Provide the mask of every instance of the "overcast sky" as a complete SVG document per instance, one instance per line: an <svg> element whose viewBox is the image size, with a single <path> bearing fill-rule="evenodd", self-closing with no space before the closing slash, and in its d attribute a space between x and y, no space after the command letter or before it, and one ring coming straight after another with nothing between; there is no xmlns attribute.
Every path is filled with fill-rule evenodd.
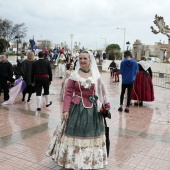
<svg viewBox="0 0 170 170"><path fill-rule="evenodd" d="M152 45L156 42L163 41L167 44L167 37L159 33L156 35L151 32L150 26L154 26L155 30L157 27L153 22L155 15L163 16L166 24L170 26L170 0L96 0L0 0L0 17L4 19L8 19L16 23L25 23L28 28L27 37L24 39L28 41L34 35L35 40L43 39L47 39L57 44L66 41L69 47L71 43L70 36L71 32L74 36L73 41L81 42L81 46L94 49L104 47L105 43L109 44L113 43L118 44L123 48L124 36L125 31L125 44L128 40L132 45L136 39L139 39L142 43ZM126 31L115 28L126 28Z"/></svg>

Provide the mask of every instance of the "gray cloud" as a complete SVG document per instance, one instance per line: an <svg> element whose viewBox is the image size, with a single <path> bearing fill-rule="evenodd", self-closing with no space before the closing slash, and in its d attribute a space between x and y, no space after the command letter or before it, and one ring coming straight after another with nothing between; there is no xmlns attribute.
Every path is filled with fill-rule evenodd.
<svg viewBox="0 0 170 170"><path fill-rule="evenodd" d="M156 27L153 22L155 14L163 16L167 25L170 25L170 16L168 15L170 3L170 0L165 0L162 2L158 0L142 0L144 1L136 0L118 0L120 1L112 0L39 0L5 0L0 0L0 9L1 13L0 17L11 20L15 23L20 23L24 22L28 28L28 32L26 40L30 39L34 35L35 39L49 39L53 41L53 43L60 43L66 41L70 46L70 34L74 33L74 41L82 42L81 43L84 47L94 48L99 47L103 47L105 40L100 38L102 37L106 38L107 43L118 43L122 48L123 44L123 31L115 29L118 27L121 28L126 28L126 41L130 41L131 45L136 39L140 39L143 44L153 44L161 39L163 41L167 42L167 38L161 34L155 35L151 33L150 26Z"/></svg>

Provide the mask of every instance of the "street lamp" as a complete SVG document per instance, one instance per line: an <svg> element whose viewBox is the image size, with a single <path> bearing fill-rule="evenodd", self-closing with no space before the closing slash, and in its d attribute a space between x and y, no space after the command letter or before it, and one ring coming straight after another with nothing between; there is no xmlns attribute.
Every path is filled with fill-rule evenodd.
<svg viewBox="0 0 170 170"><path fill-rule="evenodd" d="M71 55L72 53L72 43L74 35L72 34L70 35L71 41Z"/></svg>
<svg viewBox="0 0 170 170"><path fill-rule="evenodd" d="M122 57L122 61L124 57L125 42L125 38L126 28L116 28L124 31L124 35L123 46Z"/></svg>
<svg viewBox="0 0 170 170"><path fill-rule="evenodd" d="M127 49L127 51L130 45L130 42L128 42L130 41L126 42Z"/></svg>
<svg viewBox="0 0 170 170"><path fill-rule="evenodd" d="M18 58L18 45L20 36L18 35L14 37L16 38L14 39L17 39L17 60Z"/></svg>

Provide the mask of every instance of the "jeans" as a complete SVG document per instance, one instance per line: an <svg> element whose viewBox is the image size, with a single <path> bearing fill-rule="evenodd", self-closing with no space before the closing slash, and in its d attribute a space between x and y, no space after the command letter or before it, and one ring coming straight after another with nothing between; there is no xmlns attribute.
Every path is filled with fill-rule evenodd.
<svg viewBox="0 0 170 170"><path fill-rule="evenodd" d="M125 106L129 107L130 105L131 98L131 94L133 86L133 83L129 84L124 84L122 83L121 91L120 100L120 105L123 105L124 95L127 87L127 105Z"/></svg>

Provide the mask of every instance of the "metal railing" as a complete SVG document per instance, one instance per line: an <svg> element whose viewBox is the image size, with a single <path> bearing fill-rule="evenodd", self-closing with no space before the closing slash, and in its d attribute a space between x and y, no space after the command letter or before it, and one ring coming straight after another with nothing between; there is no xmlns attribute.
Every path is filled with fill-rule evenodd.
<svg viewBox="0 0 170 170"><path fill-rule="evenodd" d="M154 86L156 86L164 88L170 89L170 74L155 72L153 72L153 76L152 81Z"/></svg>

